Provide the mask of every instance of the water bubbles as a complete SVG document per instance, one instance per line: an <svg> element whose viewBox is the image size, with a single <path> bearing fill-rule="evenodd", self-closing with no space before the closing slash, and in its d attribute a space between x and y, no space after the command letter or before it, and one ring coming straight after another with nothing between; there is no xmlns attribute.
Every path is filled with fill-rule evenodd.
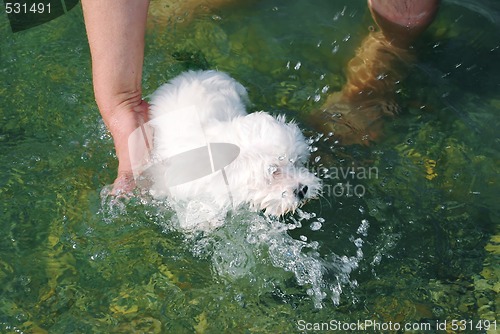
<svg viewBox="0 0 500 334"><path fill-rule="evenodd" d="M306 246L309 248L314 250L318 250L320 245L318 241L312 241ZM312 254L314 255L312 256L319 256L320 254L316 252Z"/></svg>
<svg viewBox="0 0 500 334"><path fill-rule="evenodd" d="M90 256L90 258L92 261L96 261L104 259L107 255L108 254L104 251L100 251L100 252L95 253Z"/></svg>
<svg viewBox="0 0 500 334"><path fill-rule="evenodd" d="M371 263L372 266L376 266L380 264L382 259L382 255L379 253L380 254L376 254L373 258L372 262Z"/></svg>
<svg viewBox="0 0 500 334"><path fill-rule="evenodd" d="M234 239L232 240L227 238L225 239L219 240L212 245L214 248L212 259L212 267L217 274L222 278L233 279L247 276L251 268L255 267L255 255L253 252L251 247L247 247L243 240Z"/></svg>
<svg viewBox="0 0 500 334"><path fill-rule="evenodd" d="M246 304L244 300L245 299L243 294L241 293L239 293L234 296L234 300L238 303L239 306L240 304L240 307L245 307Z"/></svg>
<svg viewBox="0 0 500 334"><path fill-rule="evenodd" d="M309 284L308 293L311 297L316 308L323 308L322 302L326 297L326 293L322 289L325 284L323 277L324 265L322 259L305 253L301 250L308 244L303 241L295 240L284 235L276 235L269 248L269 254L272 264L285 270L293 273L298 284L302 286Z"/></svg>
<svg viewBox="0 0 500 334"><path fill-rule="evenodd" d="M335 54L339 51L340 47L339 45L334 45L331 52L333 54Z"/></svg>
<svg viewBox="0 0 500 334"><path fill-rule="evenodd" d="M345 5L342 10L342 11L336 13L334 17L333 18L334 21L337 21L340 17L345 15L345 12L347 8Z"/></svg>
<svg viewBox="0 0 500 334"><path fill-rule="evenodd" d="M100 208L100 212L104 217L104 221L108 223L112 222L113 219L119 216L127 213L127 202L131 199L125 194L119 194L121 193L114 194L113 191L114 184L103 187L100 193L101 204Z"/></svg>
<svg viewBox="0 0 500 334"><path fill-rule="evenodd" d="M304 220L302 219L308 220L316 217L316 214L312 212L313 213L308 213L300 209L297 209L297 212L300 220Z"/></svg>
<svg viewBox="0 0 500 334"><path fill-rule="evenodd" d="M317 231L321 229L322 227L322 223L320 221L316 221L312 223L311 222L310 229L313 231Z"/></svg>
<svg viewBox="0 0 500 334"><path fill-rule="evenodd" d="M90 153L88 152L83 152L80 158L81 160L85 162L89 160L91 157Z"/></svg>
<svg viewBox="0 0 500 334"><path fill-rule="evenodd" d="M364 242L361 238L358 238L354 240L354 244L358 249L362 247Z"/></svg>
<svg viewBox="0 0 500 334"><path fill-rule="evenodd" d="M325 219L320 217L318 217L317 219L316 217L316 221L312 222L310 226L308 227L312 230L310 231L316 231L320 230L323 226L323 224L325 221Z"/></svg>
<svg viewBox="0 0 500 334"><path fill-rule="evenodd" d="M357 230L357 234L360 234L366 237L368 234L369 223L367 219L363 219L361 222L361 224L358 228Z"/></svg>
<svg viewBox="0 0 500 334"><path fill-rule="evenodd" d="M274 165L269 166L268 169L268 173L271 175L278 171L278 166L273 164Z"/></svg>
<svg viewBox="0 0 500 334"><path fill-rule="evenodd" d="M323 133L319 133L317 134L313 137L308 138L308 142L307 140L308 145L310 145L316 142L320 142L319 141L324 135Z"/></svg>

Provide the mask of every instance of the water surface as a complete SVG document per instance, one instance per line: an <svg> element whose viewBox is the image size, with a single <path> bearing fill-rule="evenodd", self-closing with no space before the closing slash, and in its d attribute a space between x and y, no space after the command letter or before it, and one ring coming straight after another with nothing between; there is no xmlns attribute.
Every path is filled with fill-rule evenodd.
<svg viewBox="0 0 500 334"><path fill-rule="evenodd" d="M395 119L386 123L383 141L369 147L343 146L324 140L329 136L302 124L313 150L311 166L325 181L325 195L295 214L278 221L241 210L227 217L226 225L210 235L179 233L172 211L141 197L117 204L105 195L117 167L112 144L93 100L88 49L80 6L50 23L12 34L5 16L0 16L0 195L1 199L0 276L0 333L299 333L306 324L366 321L421 324L422 332L441 333L444 321L467 320L465 332L486 333L485 322L498 320L499 178L500 49L498 4L491 2L451 1L443 3L437 19L415 47L418 59L397 92L402 111ZM158 86L186 69L218 69L229 73L248 87L254 110L264 110L303 120L345 82L344 67L373 25L364 1L283 1L273 0L211 11L188 22L180 20L174 24L152 17L148 30L144 76L145 96L153 92Z"/></svg>

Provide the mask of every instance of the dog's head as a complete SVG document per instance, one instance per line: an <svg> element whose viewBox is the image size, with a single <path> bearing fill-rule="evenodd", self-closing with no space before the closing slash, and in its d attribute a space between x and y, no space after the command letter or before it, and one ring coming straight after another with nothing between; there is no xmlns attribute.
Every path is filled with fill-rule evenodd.
<svg viewBox="0 0 500 334"><path fill-rule="evenodd" d="M248 202L252 208L263 211L269 215L280 216L294 211L308 200L317 197L321 190L321 181L305 167L310 154L309 148L303 135L298 126L293 122L287 122L283 116L275 118L265 112L258 112L236 120L237 126L238 144L241 150L240 155L228 169L229 184L238 185L234 196L237 202Z"/></svg>

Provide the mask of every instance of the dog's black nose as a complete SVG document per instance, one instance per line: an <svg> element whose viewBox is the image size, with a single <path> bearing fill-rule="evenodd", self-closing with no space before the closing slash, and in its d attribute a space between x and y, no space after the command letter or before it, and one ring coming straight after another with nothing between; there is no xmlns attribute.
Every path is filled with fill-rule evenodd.
<svg viewBox="0 0 500 334"><path fill-rule="evenodd" d="M308 186L306 185L299 184L298 188L294 191L295 194L298 198L300 200L304 199L306 195L308 190Z"/></svg>

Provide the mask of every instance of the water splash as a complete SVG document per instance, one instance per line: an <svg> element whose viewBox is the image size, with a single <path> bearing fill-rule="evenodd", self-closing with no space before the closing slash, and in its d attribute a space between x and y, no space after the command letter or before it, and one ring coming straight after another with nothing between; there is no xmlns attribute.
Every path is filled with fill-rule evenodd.
<svg viewBox="0 0 500 334"><path fill-rule="evenodd" d="M112 194L113 184L111 184L103 187L100 192L100 207L98 213L102 215L104 221L108 223L114 219L118 217L127 213L127 206L128 198L123 196L117 196Z"/></svg>
<svg viewBox="0 0 500 334"><path fill-rule="evenodd" d="M288 281L291 277L318 310L328 304L338 305L346 288L353 289L357 287L357 282L351 278L351 273L357 269L363 257L364 238L368 235L369 224L367 220L362 220L355 233L349 240L355 248L355 255L321 254L321 245L314 237L316 232L319 239L322 227L329 222L313 213L298 209L295 214L281 220L243 209L228 213L224 218L223 225L213 230L183 230L176 217L172 205L165 201L154 200L140 194L130 198L119 198L112 195L110 186L101 190L101 205L100 212L106 224L127 214L127 209L134 211L138 209L143 212L148 220L162 227L163 233L181 232L186 242L179 246L186 248L197 258L209 262L215 279L238 288L241 281L252 285L252 289L257 288L259 293L285 293L283 300L293 298L297 291L286 293ZM303 234L297 239L291 236L290 231L307 227Z"/></svg>
<svg viewBox="0 0 500 334"><path fill-rule="evenodd" d="M101 190L99 195L100 199L100 206L97 213L102 218L105 223L110 223L120 217L127 215L132 207L134 211L137 206L151 205L152 201L150 196L145 189L135 189L133 193L114 194L113 189L114 185L110 184L103 187Z"/></svg>
<svg viewBox="0 0 500 334"><path fill-rule="evenodd" d="M328 297L335 306L340 303L342 293L346 287L355 288L358 283L350 278L351 273L357 269L363 256L363 241L360 237L366 235L368 227L367 222L362 223L358 230L361 236L350 240L356 248L356 254L352 256L332 254L325 256L320 254L320 243L305 236L296 240L288 232L302 227L304 221L311 221L310 225L321 224L326 221L312 213L300 210L286 221L266 217L259 213L240 210L227 217L224 225L216 230L209 233L203 232L185 233L186 243L196 257L206 259L211 262L212 270L216 279L232 284L242 279L252 283L261 293L286 290L283 286L287 278L292 274L295 281L313 302L315 308L323 308ZM169 224L176 224L170 220Z"/></svg>

